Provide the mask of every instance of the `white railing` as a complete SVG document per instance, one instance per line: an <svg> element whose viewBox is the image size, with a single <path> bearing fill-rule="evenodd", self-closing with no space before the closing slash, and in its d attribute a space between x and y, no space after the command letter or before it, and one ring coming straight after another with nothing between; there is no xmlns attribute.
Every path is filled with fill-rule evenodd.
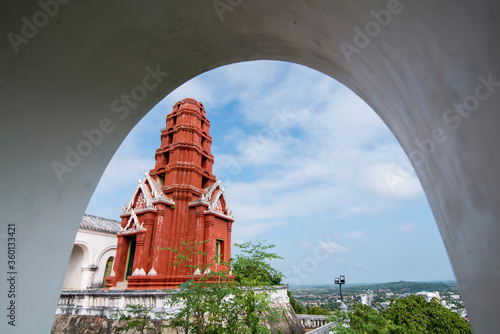
<svg viewBox="0 0 500 334"><path fill-rule="evenodd" d="M335 327L336 327L336 323L332 322L330 322L309 332L307 333L310 334L327 334L331 333L331 329Z"/></svg>
<svg viewBox="0 0 500 334"><path fill-rule="evenodd" d="M321 327L325 325L329 322L326 316L322 315L309 315L297 314L297 316L300 321L302 326L306 329L313 329Z"/></svg>

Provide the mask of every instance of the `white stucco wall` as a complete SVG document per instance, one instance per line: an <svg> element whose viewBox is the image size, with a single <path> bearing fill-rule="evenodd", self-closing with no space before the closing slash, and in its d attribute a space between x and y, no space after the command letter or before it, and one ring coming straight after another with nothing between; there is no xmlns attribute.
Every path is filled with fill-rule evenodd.
<svg viewBox="0 0 500 334"><path fill-rule="evenodd" d="M83 229L80 228L78 231L63 285L63 289L84 289L92 287L97 288L101 287L106 263L109 257L115 257L117 244L117 237L113 234Z"/></svg>
<svg viewBox="0 0 500 334"><path fill-rule="evenodd" d="M84 263L84 254L82 246L75 244L73 248L65 277L63 285L63 289L79 289L81 284L82 276L82 267Z"/></svg>

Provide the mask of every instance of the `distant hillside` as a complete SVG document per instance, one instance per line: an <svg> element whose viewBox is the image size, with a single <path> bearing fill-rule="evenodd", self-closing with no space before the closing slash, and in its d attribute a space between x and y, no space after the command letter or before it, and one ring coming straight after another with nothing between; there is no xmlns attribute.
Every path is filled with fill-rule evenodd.
<svg viewBox="0 0 500 334"><path fill-rule="evenodd" d="M342 289L347 292L351 292L351 293L359 291L360 292L366 290L378 291L381 289L390 291L394 293L415 293L421 291L442 291L456 286L456 283L452 282L412 282L400 281L398 282L394 282L373 284L350 286L346 286Z"/></svg>
<svg viewBox="0 0 500 334"><path fill-rule="evenodd" d="M395 293L414 293L422 291L443 291L455 288L455 290L457 286L455 281L439 282L414 282L401 281L397 282L380 283L366 284L346 284L341 289L347 293L356 294L367 290L371 290L375 292L381 290L386 290ZM316 289L321 290L338 289L338 286L331 284L330 285L324 284L322 285L306 285L291 287L292 290L299 289Z"/></svg>

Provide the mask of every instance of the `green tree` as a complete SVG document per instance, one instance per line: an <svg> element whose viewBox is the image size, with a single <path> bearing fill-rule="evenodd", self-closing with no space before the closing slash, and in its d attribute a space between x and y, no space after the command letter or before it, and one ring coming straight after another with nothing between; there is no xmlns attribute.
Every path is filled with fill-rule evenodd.
<svg viewBox="0 0 500 334"><path fill-rule="evenodd" d="M192 279L182 285L180 291L169 296L169 304L172 306L179 306L180 310L170 320L168 326L173 328L186 327L190 333L220 333L224 332L224 328L237 321L233 303L227 302L227 297L238 292L236 286L232 280L228 278L229 265L225 264L218 267L223 269L217 272L209 270L210 264L203 265L195 262L195 258L199 257L203 258L206 254L202 249L203 245L209 240L201 241L180 240L180 248L167 248L175 254L175 262L171 265L184 267L191 278ZM205 273L198 275L195 273Z"/></svg>
<svg viewBox="0 0 500 334"><path fill-rule="evenodd" d="M166 249L172 251L175 255L175 260L172 266L180 266L184 267L189 276L193 279L196 277L196 270L201 270L202 273L210 266L206 265L203 266L195 262L195 257L198 256L203 257L207 254L201 249L204 244L208 242L208 240L200 241L193 241L180 239L180 248L173 248L169 247Z"/></svg>
<svg viewBox="0 0 500 334"><path fill-rule="evenodd" d="M398 334L402 333L409 334L422 334L426 333L445 334L462 334L472 333L468 321L462 318L457 314L447 309L436 299L427 302L423 296L410 295L409 297L398 299L394 298L391 302L390 306L384 311L377 311L366 305L356 304L352 305L351 312L341 312L337 311L331 320L337 322L336 332L340 334L343 333L360 333L375 334L381 333Z"/></svg>
<svg viewBox="0 0 500 334"><path fill-rule="evenodd" d="M392 299L390 306L383 312L384 316L396 324L405 328L407 333L435 333L439 334L449 333L453 334L472 333L469 322L461 317L457 314L447 309L435 298L428 302L421 296L411 295L407 297L399 299Z"/></svg>
<svg viewBox="0 0 500 334"><path fill-rule="evenodd" d="M283 277L283 274L272 267L268 261L283 258L267 250L274 248L275 245L266 244L266 240L255 239L254 241L250 241L242 244L233 244L240 249L242 254L236 255L232 260L232 273L235 277L236 281L241 285L248 286L265 286L280 285Z"/></svg>
<svg viewBox="0 0 500 334"><path fill-rule="evenodd" d="M246 285L238 286L229 276L229 263L218 267L224 269L218 272L208 270L209 266L201 266L193 261L195 255L206 255L200 249L201 243L181 241L181 249L171 249L175 254L175 265L183 265L189 268L192 278L179 292L170 296L169 304L179 306L180 310L169 323L169 327L188 327L190 333L269 333L271 332L265 325L265 321L278 321L282 314L278 309L272 307L269 295L272 289L258 285L263 282L260 270L253 270L261 266L260 259L279 258L276 254L261 254L270 247L261 243L258 244L258 249L254 249L251 243L245 244L247 253L253 255L250 260L242 255L238 261L245 264L245 268L249 268L245 275L240 275L240 280ZM276 273L271 267L264 267L271 273ZM196 271L205 274L201 275L195 275ZM253 264L251 259L257 262ZM260 286L260 291L256 290Z"/></svg>
<svg viewBox="0 0 500 334"><path fill-rule="evenodd" d="M265 240L254 239L255 240L240 244L233 244L241 250L241 254L237 255L232 261L233 274L240 285L241 293L235 296L235 302L240 306L241 318L248 332L240 332L243 333L270 333L270 330L265 326L264 322L277 322L284 315L279 309L271 307L270 294L276 290L272 286L280 283L283 276L282 273L273 268L268 261L282 258L276 254L268 251L276 246L267 244ZM261 290L257 290L260 286Z"/></svg>
<svg viewBox="0 0 500 334"><path fill-rule="evenodd" d="M319 306L315 306L313 307L308 307L306 313L306 314L313 315L330 315L330 312L327 310Z"/></svg>
<svg viewBox="0 0 500 334"><path fill-rule="evenodd" d="M226 273L220 272L216 273L212 272L197 279L189 281L179 292L170 296L169 305L180 305L180 309L169 322L169 327L177 328L182 327L187 327L190 333L205 333L209 334L222 333L226 330L231 330L232 326L238 323L238 316L233 302L227 300L227 297L238 293L237 287L229 281L224 279Z"/></svg>
<svg viewBox="0 0 500 334"><path fill-rule="evenodd" d="M366 305L358 304L353 304L352 307L351 312L341 312L337 309L334 316L331 320L337 323L336 332L340 334L346 333L353 334L360 334L399 333L407 333L400 326L396 325L391 321L385 318L382 313Z"/></svg>
<svg viewBox="0 0 500 334"><path fill-rule="evenodd" d="M299 302L293 298L292 299L291 293L288 289L287 294L289 298L290 302L290 303L293 309L296 314L303 314L305 313L305 309L303 305Z"/></svg>

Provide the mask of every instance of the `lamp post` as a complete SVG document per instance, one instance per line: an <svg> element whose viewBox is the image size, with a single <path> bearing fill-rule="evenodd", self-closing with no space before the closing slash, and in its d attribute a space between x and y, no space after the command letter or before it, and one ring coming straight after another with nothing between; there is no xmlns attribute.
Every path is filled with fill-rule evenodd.
<svg viewBox="0 0 500 334"><path fill-rule="evenodd" d="M335 284L338 284L340 288L341 303L342 301L343 303L342 289L342 285L345 284L345 276L343 275L341 275L340 278L335 278Z"/></svg>

